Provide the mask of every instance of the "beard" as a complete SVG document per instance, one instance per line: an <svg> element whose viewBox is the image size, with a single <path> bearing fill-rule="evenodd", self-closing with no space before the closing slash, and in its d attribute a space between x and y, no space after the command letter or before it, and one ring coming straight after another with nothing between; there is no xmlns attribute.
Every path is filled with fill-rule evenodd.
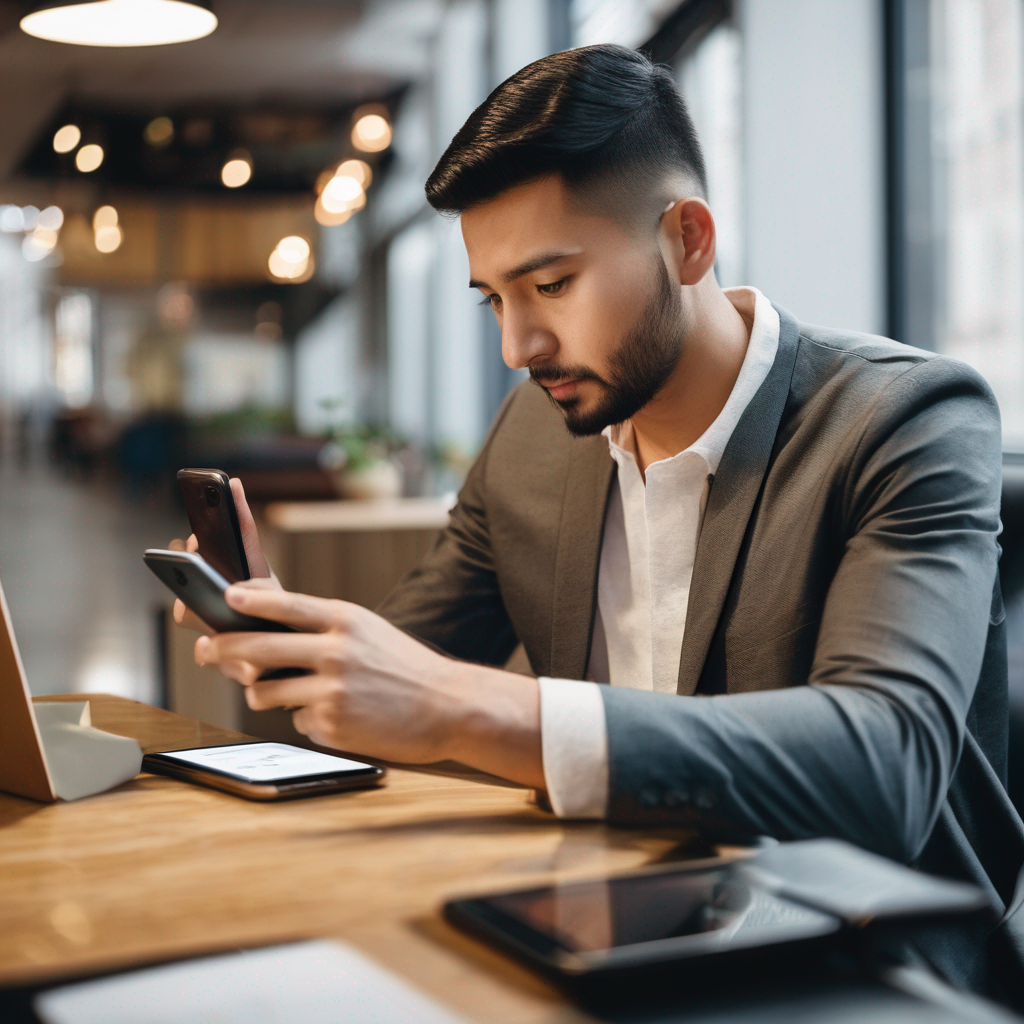
<svg viewBox="0 0 1024 1024"><path fill-rule="evenodd" d="M553 404L562 412L566 427L572 435L579 437L597 435L608 426L628 420L650 402L671 376L682 356L684 331L681 322L681 300L678 288L672 286L664 262L658 257L658 288L612 356L608 380L584 366L539 366L529 368L531 379L539 384L543 381L591 380L600 386L601 395L596 405L588 410L582 409L579 397L557 400L548 395Z"/></svg>

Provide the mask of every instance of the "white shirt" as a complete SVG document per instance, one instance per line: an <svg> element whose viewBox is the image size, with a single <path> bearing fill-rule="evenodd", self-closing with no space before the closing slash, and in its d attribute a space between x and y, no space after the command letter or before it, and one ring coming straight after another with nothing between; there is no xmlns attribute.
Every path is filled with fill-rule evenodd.
<svg viewBox="0 0 1024 1024"><path fill-rule="evenodd" d="M765 379L776 357L780 327L777 311L756 288L736 288L724 292L735 305L754 306L754 319L744 360L731 393L718 416L699 439L678 455L650 464L644 480L636 460L633 430L629 421L604 430L618 470L609 500L599 566L597 609L587 677L592 683L541 677L540 690L543 764L548 795L559 817L603 817L606 813L608 784L607 730L598 683L675 694L694 558L708 490L723 453L745 409Z"/></svg>

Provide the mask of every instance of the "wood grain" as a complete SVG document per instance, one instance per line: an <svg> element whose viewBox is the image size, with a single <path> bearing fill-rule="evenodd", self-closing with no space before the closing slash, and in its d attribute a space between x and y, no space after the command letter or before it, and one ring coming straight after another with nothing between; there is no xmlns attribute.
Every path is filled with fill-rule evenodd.
<svg viewBox="0 0 1024 1024"><path fill-rule="evenodd" d="M146 773L112 792L74 803L45 805L0 793L0 985L23 984L187 955L313 936L345 938L455 1010L479 1021L570 1021L584 1019L544 982L443 923L440 906L448 897L630 869L653 862L695 855L686 832L616 830L599 823L562 823L531 805L528 791L394 769L383 788L277 804L260 804ZM89 694L95 726L137 738L145 752L243 739L241 735L121 698Z"/></svg>

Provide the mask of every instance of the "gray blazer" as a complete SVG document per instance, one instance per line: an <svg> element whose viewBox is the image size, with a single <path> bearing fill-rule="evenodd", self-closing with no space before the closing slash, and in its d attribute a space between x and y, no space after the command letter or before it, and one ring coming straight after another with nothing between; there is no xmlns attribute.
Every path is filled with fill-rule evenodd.
<svg viewBox="0 0 1024 1024"><path fill-rule="evenodd" d="M963 364L881 338L806 326L780 308L781 334L775 364L740 420L712 482L698 544L679 666L678 696L603 687L610 753L609 820L621 824L685 822L718 839L837 837L935 873L972 880L987 890L997 911L990 919L924 936L900 955L923 957L955 983L1020 1004L1024 994L1024 912L1013 914L1024 898L1016 883L1024 860L1024 827L1005 794L1007 711L1005 634L997 573L1001 463L1000 423L995 399L979 375ZM424 562L401 582L380 610L390 621L456 657L499 665L521 640L536 674L583 679L592 635L604 514L615 467L604 438L573 439L541 390L526 382L507 399L459 497L452 521Z"/></svg>

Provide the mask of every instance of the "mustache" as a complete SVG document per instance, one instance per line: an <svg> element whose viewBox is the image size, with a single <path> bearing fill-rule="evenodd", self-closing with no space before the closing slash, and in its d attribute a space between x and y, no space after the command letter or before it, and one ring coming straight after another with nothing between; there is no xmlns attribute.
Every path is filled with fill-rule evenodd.
<svg viewBox="0 0 1024 1024"><path fill-rule="evenodd" d="M566 382L574 380L592 380L603 384L604 382L601 377L585 366L571 366L541 365L528 367L528 371L532 381L537 384Z"/></svg>

